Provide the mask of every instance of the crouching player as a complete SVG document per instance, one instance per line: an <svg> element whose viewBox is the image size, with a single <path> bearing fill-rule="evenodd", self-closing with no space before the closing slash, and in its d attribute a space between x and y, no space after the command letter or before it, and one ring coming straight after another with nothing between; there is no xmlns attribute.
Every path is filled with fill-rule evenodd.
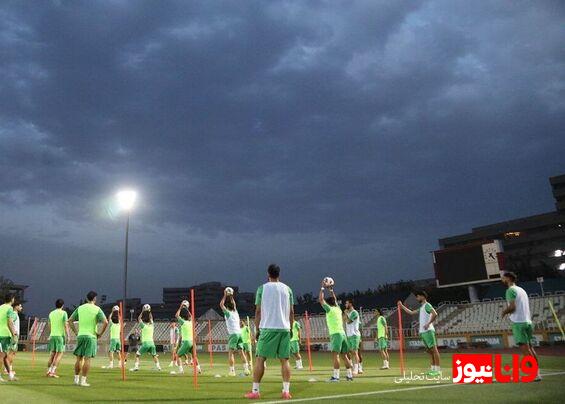
<svg viewBox="0 0 565 404"><path fill-rule="evenodd" d="M440 357L436 341L435 330L433 323L437 317L437 313L430 303L427 302L427 293L422 290L414 293L418 301L421 305L419 310L411 310L405 306L399 300L400 307L407 313L411 315L419 314L419 334L426 350L430 356L431 368L426 374L430 376L438 376L441 374L440 361Z"/></svg>
<svg viewBox="0 0 565 404"><path fill-rule="evenodd" d="M141 346L136 354L134 369L133 367L130 371L138 371L139 369L140 358L143 353L148 353L152 356L155 366L155 370L161 371L161 368L154 341L154 324L152 315L150 310L150 306L146 304L143 309L138 318L138 322L141 329Z"/></svg>

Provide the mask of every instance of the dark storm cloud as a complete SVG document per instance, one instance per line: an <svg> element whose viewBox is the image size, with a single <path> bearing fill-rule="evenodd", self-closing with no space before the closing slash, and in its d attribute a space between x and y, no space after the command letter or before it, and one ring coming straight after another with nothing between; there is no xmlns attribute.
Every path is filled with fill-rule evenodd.
<svg viewBox="0 0 565 404"><path fill-rule="evenodd" d="M564 77L565 68L563 10L561 2L444 1L272 2L55 2L5 2L0 8L0 145L0 202L25 217L27 208L48 206L53 220L78 226L98 226L101 195L110 194L119 184L135 184L142 190L145 208L139 220L156 238L167 225L194 235L232 235L217 247L236 250L238 236L251 243L280 233L287 242L302 235L326 235L318 246L312 239L312 257L289 251L289 260L297 265L326 267L328 259L362 274L377 266L397 266L396 272L409 276L429 275L429 251L438 237L467 230L471 226L552 208L546 177L563 171ZM269 251L285 250L273 240ZM18 227L18 220L10 218L10 226ZM65 234L65 224L54 233ZM415 254L403 254L408 245Z"/></svg>

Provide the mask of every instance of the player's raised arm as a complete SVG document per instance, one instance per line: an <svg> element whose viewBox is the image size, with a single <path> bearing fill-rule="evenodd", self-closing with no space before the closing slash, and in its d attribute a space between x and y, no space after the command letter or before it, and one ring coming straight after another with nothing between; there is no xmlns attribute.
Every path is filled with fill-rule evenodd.
<svg viewBox="0 0 565 404"><path fill-rule="evenodd" d="M138 323L141 324L142 322L142 318L143 310L142 310L139 315L138 318Z"/></svg>
<svg viewBox="0 0 565 404"><path fill-rule="evenodd" d="M180 317L180 313L183 307L183 303L182 301L178 309L175 314L175 318L178 320Z"/></svg>
<svg viewBox="0 0 565 404"><path fill-rule="evenodd" d="M224 289L224 293L220 302L220 307L224 312L228 310L226 308L225 306L225 302L227 295L226 289L225 291Z"/></svg>
<svg viewBox="0 0 565 404"><path fill-rule="evenodd" d="M327 304L326 303L324 293L324 284L322 280L321 288L319 294L319 300L318 298L319 303L323 306Z"/></svg>

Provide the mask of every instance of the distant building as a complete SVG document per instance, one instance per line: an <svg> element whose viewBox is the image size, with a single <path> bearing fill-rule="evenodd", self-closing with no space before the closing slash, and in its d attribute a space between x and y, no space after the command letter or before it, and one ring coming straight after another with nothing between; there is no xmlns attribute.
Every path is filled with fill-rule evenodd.
<svg viewBox="0 0 565 404"><path fill-rule="evenodd" d="M219 304L224 292L226 286L219 282L208 282L202 284L184 287L169 287L163 288L163 301L158 303L153 303L149 302L154 319L173 319L176 312L181 302L184 300L190 301L190 290L194 288L195 300L196 318L200 317L210 310L214 310L219 315L221 315ZM238 287L232 286L234 290L239 313L241 316L254 315L254 294L247 292L239 292ZM136 318L141 311L143 304L147 303L138 298L133 298L127 300L126 315L126 319ZM121 300L101 305L104 312L109 313L114 305L118 305Z"/></svg>
<svg viewBox="0 0 565 404"><path fill-rule="evenodd" d="M504 248L504 268L518 273L522 280L534 280L539 276L552 277L560 277L565 275L565 174L549 178L555 200L556 210L550 212L474 228L470 233L439 239L439 244L442 249L452 247L463 246L496 239L501 240Z"/></svg>

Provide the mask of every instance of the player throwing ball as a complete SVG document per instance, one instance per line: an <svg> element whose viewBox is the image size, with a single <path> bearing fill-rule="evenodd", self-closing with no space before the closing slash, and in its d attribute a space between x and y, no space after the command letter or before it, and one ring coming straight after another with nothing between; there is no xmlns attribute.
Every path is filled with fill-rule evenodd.
<svg viewBox="0 0 565 404"><path fill-rule="evenodd" d="M188 301L183 301L179 307L175 315L180 328L181 342L177 350L176 360L178 368L178 372L172 371L171 374L184 374L183 362L184 358L188 360L189 355L191 355L193 347L193 325L191 315L188 309ZM201 369L197 359L192 358L197 361L196 363L197 371L201 374Z"/></svg>
<svg viewBox="0 0 565 404"><path fill-rule="evenodd" d="M346 335L343 326L342 311L338 304L333 288L333 280L327 281L332 278L327 278L322 281L322 286L319 295L319 302L326 314L326 321L330 337L330 348L333 358L333 374L328 382L340 382L340 354L342 355L347 370L346 381L353 381L352 367L351 362L347 356L349 349ZM326 301L324 292L327 287L331 296Z"/></svg>
<svg viewBox="0 0 565 404"><path fill-rule="evenodd" d="M90 369L91 358L95 358L97 351L97 340L105 331L108 325L106 317L100 308L96 304L97 293L91 290L86 297L87 302L78 307L72 314L68 320L68 324L70 328L77 337L77 342L74 354L76 357L74 383L82 387L87 387L91 386L87 382L87 376ZM97 329L100 322L103 323L102 329L99 333ZM75 327L75 320L79 323L78 333Z"/></svg>
<svg viewBox="0 0 565 404"><path fill-rule="evenodd" d="M240 320L233 294L233 289L229 288L225 288L223 297L220 302L220 306L224 315L225 320L229 336L228 346L229 370L229 376L235 376L235 353L239 351L241 357L244 363L244 374L249 375L250 373L248 361L243 349L243 342L241 333Z"/></svg>
<svg viewBox="0 0 565 404"><path fill-rule="evenodd" d="M161 367L159 362L159 358L156 351L156 347L154 341L154 324L150 306L146 303L143 307L142 311L138 317L138 322L141 329L141 346L137 352L134 367L130 371L139 371L140 358L143 353L148 353L152 356L155 366L155 370L161 371Z"/></svg>
<svg viewBox="0 0 565 404"><path fill-rule="evenodd" d="M109 358L109 362L108 366L103 366L103 369L114 369L114 354L117 353L119 357L121 353L121 331L119 311L119 306L114 306L111 312L108 317L110 320L110 331L109 352L108 354ZM121 359L120 364L121 366Z"/></svg>
<svg viewBox="0 0 565 404"><path fill-rule="evenodd" d="M437 312L427 300L428 294L422 290L414 293L418 301L421 305L419 310L412 310L408 308L400 301L398 303L405 312L411 315L419 314L419 334L426 350L430 356L431 364L431 369L426 374L433 377L441 375L440 361L440 357L436 341L435 330L433 323L437 317Z"/></svg>

